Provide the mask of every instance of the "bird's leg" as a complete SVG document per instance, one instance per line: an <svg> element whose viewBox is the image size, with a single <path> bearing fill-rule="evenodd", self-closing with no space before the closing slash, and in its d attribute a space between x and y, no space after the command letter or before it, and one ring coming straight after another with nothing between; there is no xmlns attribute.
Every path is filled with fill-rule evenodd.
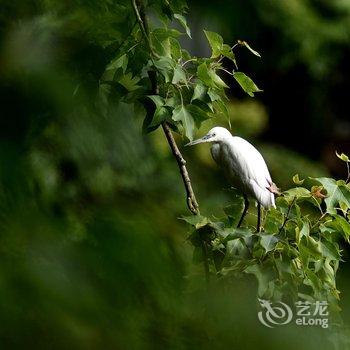
<svg viewBox="0 0 350 350"><path fill-rule="evenodd" d="M258 234L260 232L261 220L261 205L258 201L257 206L257 230Z"/></svg>
<svg viewBox="0 0 350 350"><path fill-rule="evenodd" d="M246 194L243 194L244 200L244 207L241 217L237 226L238 229L242 223L243 220L249 207L249 202L248 198Z"/></svg>

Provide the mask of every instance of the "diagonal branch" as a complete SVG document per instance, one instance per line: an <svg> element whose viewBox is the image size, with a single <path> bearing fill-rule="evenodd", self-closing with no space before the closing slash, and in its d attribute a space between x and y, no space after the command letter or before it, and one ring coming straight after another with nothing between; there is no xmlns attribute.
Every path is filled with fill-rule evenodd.
<svg viewBox="0 0 350 350"><path fill-rule="evenodd" d="M166 122L162 122L162 127L168 143L175 158L176 159L186 192L187 201L187 205L192 214L197 215L199 214L199 207L194 193L189 175L186 166L186 162L181 153L177 145L170 128ZM141 29L149 47L151 56L154 54L150 38L149 37L149 32L147 19L145 15L144 4L139 0L132 0L133 8ZM157 81L157 71L150 71L148 73L152 86L152 94L158 95L159 91Z"/></svg>
<svg viewBox="0 0 350 350"><path fill-rule="evenodd" d="M186 166L186 162L179 150L170 128L168 124L164 122L162 125L163 130L167 139L168 143L177 162L179 167L180 173L182 177L184 184L186 192L187 198L187 204L190 211L194 214L199 214L199 207L194 193L189 175Z"/></svg>

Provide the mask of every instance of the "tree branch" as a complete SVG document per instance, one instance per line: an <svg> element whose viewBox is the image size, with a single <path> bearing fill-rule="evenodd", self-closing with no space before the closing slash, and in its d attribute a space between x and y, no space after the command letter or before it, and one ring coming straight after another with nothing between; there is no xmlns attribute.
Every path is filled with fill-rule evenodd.
<svg viewBox="0 0 350 350"><path fill-rule="evenodd" d="M184 185L186 192L187 201L187 205L190 211L195 215L199 214L199 207L194 193L189 175L186 166L186 162L181 153L172 134L171 130L169 126L166 122L162 122L162 127L167 140L173 154L177 162L181 176L183 180ZM149 32L147 19L145 15L145 10L142 1L138 0L132 0L132 2L135 14L149 47L151 56L154 55L153 49L151 43L149 36ZM151 82L152 88L152 94L159 95L157 80L157 71L149 71L148 74Z"/></svg>
<svg viewBox="0 0 350 350"><path fill-rule="evenodd" d="M183 180L186 192L187 198L187 204L190 211L195 215L199 214L199 207L194 193L189 175L186 166L186 162L179 150L170 128L166 122L162 123L162 127L169 145L174 156L178 164L180 173Z"/></svg>
<svg viewBox="0 0 350 350"><path fill-rule="evenodd" d="M146 40L152 55L154 54L152 45L149 36L149 31L147 21L145 15L143 3L142 4L140 0L132 0L132 5L138 22L143 35Z"/></svg>

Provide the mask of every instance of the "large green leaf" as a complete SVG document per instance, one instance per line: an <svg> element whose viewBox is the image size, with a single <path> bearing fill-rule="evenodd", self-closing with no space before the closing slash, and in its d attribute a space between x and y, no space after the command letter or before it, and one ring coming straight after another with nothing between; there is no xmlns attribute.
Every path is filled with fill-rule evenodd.
<svg viewBox="0 0 350 350"><path fill-rule="evenodd" d="M166 83L170 82L173 75L173 71L176 64L171 58L167 57L162 57L159 59L154 61L154 63L159 72L163 75L164 78Z"/></svg>
<svg viewBox="0 0 350 350"><path fill-rule="evenodd" d="M211 87L228 88L228 87L224 81L220 78L212 68L208 67L208 66L204 61L202 64L198 66L197 71L198 78L202 80L208 87Z"/></svg>
<svg viewBox="0 0 350 350"><path fill-rule="evenodd" d="M223 38L218 34L214 32L204 30L204 32L206 36L212 51L212 53L211 57L214 58L219 57L223 48Z"/></svg>
<svg viewBox="0 0 350 350"><path fill-rule="evenodd" d="M151 128L158 126L162 123L170 119L170 113L167 107L161 107L157 108L154 114L152 121L149 126Z"/></svg>
<svg viewBox="0 0 350 350"><path fill-rule="evenodd" d="M194 120L197 127L198 128L200 128L202 122L208 119L209 117L208 113L198 106L192 104L190 105L186 105L187 109L192 116Z"/></svg>
<svg viewBox="0 0 350 350"><path fill-rule="evenodd" d="M146 97L150 98L153 101L156 107L156 108L160 108L160 107L164 106L165 103L164 98L158 95L150 95Z"/></svg>
<svg viewBox="0 0 350 350"><path fill-rule="evenodd" d="M136 84L141 80L138 76L135 76L133 77L131 72L128 73L119 78L118 83L119 83L123 86L129 91L134 91L140 88L141 86Z"/></svg>
<svg viewBox="0 0 350 350"><path fill-rule="evenodd" d="M277 237L271 234L260 235L260 243L263 248L264 248L266 253L274 249L276 245L279 240Z"/></svg>
<svg viewBox="0 0 350 350"><path fill-rule="evenodd" d="M176 84L180 82L184 82L187 86L187 80L185 72L181 66L182 65L177 65L174 70L174 73L172 81L173 84Z"/></svg>
<svg viewBox="0 0 350 350"><path fill-rule="evenodd" d="M180 105L173 110L172 119L175 121L181 122L185 130L185 134L188 139L192 141L193 140L193 136L195 125L194 119L189 111L184 105Z"/></svg>
<svg viewBox="0 0 350 350"><path fill-rule="evenodd" d="M324 178L315 178L314 180L318 181L324 187L327 192L327 196L325 199L327 209L327 213L333 214L337 214L336 208L341 208L344 212L350 208L350 189L348 185L342 180L336 181L335 179L323 177Z"/></svg>
<svg viewBox="0 0 350 350"><path fill-rule="evenodd" d="M174 14L174 18L176 18L183 27L185 30L187 35L191 38L192 38L191 36L191 32L189 27L188 27L186 18L182 15L180 14Z"/></svg>
<svg viewBox="0 0 350 350"><path fill-rule="evenodd" d="M260 89L259 89L252 79L242 72L235 72L234 71L233 76L242 88L249 96L254 97L254 93L264 91Z"/></svg>
<svg viewBox="0 0 350 350"><path fill-rule="evenodd" d="M182 220L193 226L197 229L198 229L210 223L210 221L208 218L201 215L193 215L189 216L183 216L179 218Z"/></svg>
<svg viewBox="0 0 350 350"><path fill-rule="evenodd" d="M350 224L346 219L339 215L333 215L333 216L332 220L328 220L324 223L320 225L320 229L322 233L326 233L328 232L332 234L337 233L338 233L343 236L343 237L348 243L350 240Z"/></svg>
<svg viewBox="0 0 350 350"><path fill-rule="evenodd" d="M192 98L191 97L191 102L197 99L199 100L203 100L206 95L207 91L207 88L199 81L195 86Z"/></svg>

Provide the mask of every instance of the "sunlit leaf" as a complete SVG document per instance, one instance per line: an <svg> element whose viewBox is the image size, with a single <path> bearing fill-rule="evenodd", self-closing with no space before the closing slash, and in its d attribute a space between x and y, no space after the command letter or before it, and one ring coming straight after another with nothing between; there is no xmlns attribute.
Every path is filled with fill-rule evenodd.
<svg viewBox="0 0 350 350"><path fill-rule="evenodd" d="M248 76L241 72L235 72L234 71L233 76L242 88L249 96L254 97L254 93L264 91L260 89L259 89L256 84L252 81L252 79L248 77Z"/></svg>
<svg viewBox="0 0 350 350"><path fill-rule="evenodd" d="M245 41L238 40L238 44L242 46L244 46L252 53L256 56L261 57L261 55L255 50L251 48L249 44Z"/></svg>
<svg viewBox="0 0 350 350"><path fill-rule="evenodd" d="M179 105L181 106L176 107L173 112L172 119L175 121L180 121L185 130L185 134L188 139L192 141L193 140L193 136L195 125L194 119L188 110L184 105Z"/></svg>
<svg viewBox="0 0 350 350"><path fill-rule="evenodd" d="M271 234L264 234L266 235L261 235L260 239L260 243L263 248L264 248L266 253L272 250L273 250L277 243L279 241L277 237Z"/></svg>
<svg viewBox="0 0 350 350"><path fill-rule="evenodd" d="M194 100L198 99L199 100L203 100L206 94L207 90L207 89L202 83L198 82L195 87L194 90L192 98L191 99L191 103Z"/></svg>
<svg viewBox="0 0 350 350"><path fill-rule="evenodd" d="M158 95L151 95L147 96L149 98L153 101L156 107L158 108L164 105L165 103L164 98Z"/></svg>
<svg viewBox="0 0 350 350"><path fill-rule="evenodd" d="M292 177L294 178L292 178L294 183L298 185L302 185L304 181L304 178L303 180L299 179L299 174L297 174Z"/></svg>
<svg viewBox="0 0 350 350"><path fill-rule="evenodd" d="M324 187L327 192L327 198L326 196L325 201L327 208L327 212L331 214L336 214L336 208L343 205L347 208L350 208L350 188L346 185L344 181L337 181L331 178L322 177L324 178L315 178L314 180L318 181Z"/></svg>
<svg viewBox="0 0 350 350"><path fill-rule="evenodd" d="M211 221L207 218L201 215L192 215L190 216L184 216L180 217L180 219L185 221L189 224L193 226L197 229L206 225Z"/></svg>
<svg viewBox="0 0 350 350"><path fill-rule="evenodd" d="M336 154L337 157L345 162L350 162L349 157L343 153L339 154L337 151Z"/></svg>
<svg viewBox="0 0 350 350"><path fill-rule="evenodd" d="M204 31L205 34L211 48L212 52L212 53L211 57L214 58L219 57L223 48L223 38L218 34L214 32L208 31Z"/></svg>
<svg viewBox="0 0 350 350"><path fill-rule="evenodd" d="M118 83L119 83L123 86L129 91L133 91L138 89L142 86L136 84L141 80L138 76L135 76L133 77L131 72L130 72L119 78Z"/></svg>
<svg viewBox="0 0 350 350"><path fill-rule="evenodd" d="M189 27L188 27L186 18L182 15L180 14L174 14L174 18L176 18L183 27L185 30L187 35L191 38L192 38L191 36L191 32Z"/></svg>
<svg viewBox="0 0 350 350"><path fill-rule="evenodd" d="M185 72L181 66L182 65L177 65L174 70L174 73L172 81L173 84L176 84L180 82L183 82L187 84L187 80Z"/></svg>

